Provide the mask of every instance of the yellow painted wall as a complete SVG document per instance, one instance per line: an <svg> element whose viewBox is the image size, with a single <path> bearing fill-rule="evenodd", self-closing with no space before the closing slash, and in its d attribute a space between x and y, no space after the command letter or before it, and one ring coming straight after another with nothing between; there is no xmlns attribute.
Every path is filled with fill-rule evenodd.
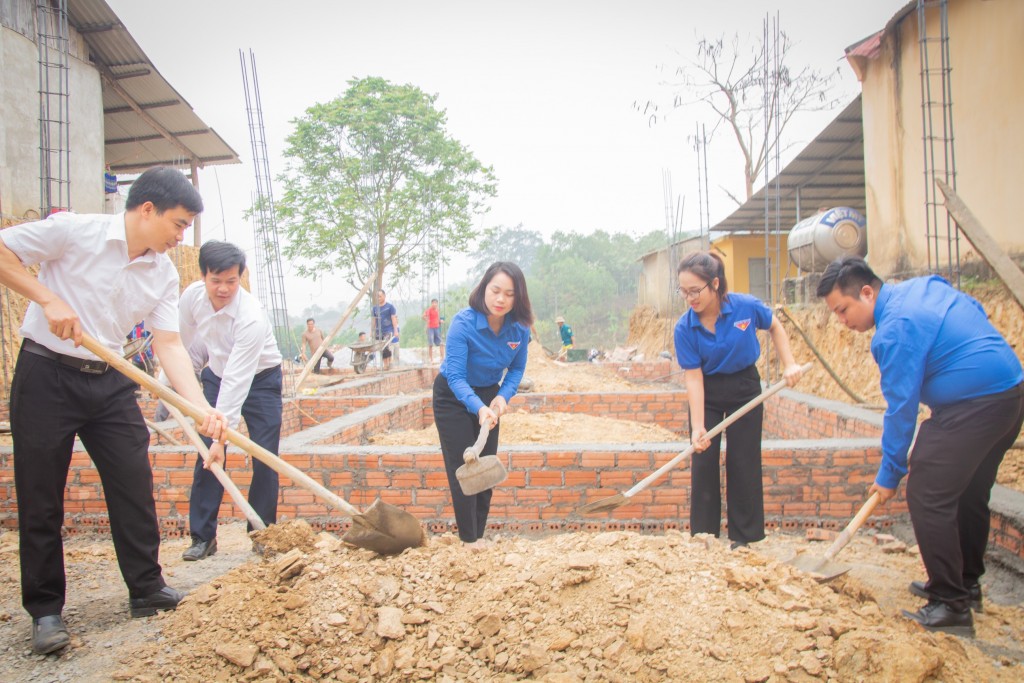
<svg viewBox="0 0 1024 683"><path fill-rule="evenodd" d="M729 290L744 293L750 293L749 259L765 259L765 235L731 235L712 242L712 249L718 251L723 258ZM774 264L775 270L773 281L775 285L775 299L780 300L780 287L782 279L798 276L798 269L789 260L787 245L787 236L783 233L779 247L782 273L779 272L779 264ZM775 237L770 237L769 250L773 260L775 257Z"/></svg>
<svg viewBox="0 0 1024 683"><path fill-rule="evenodd" d="M1019 71L1024 61L1024 3L1019 0L951 0L949 4L949 36L954 144L958 193L999 244L1010 253L1024 252L1024 231L1017 226L1019 211L1013 200L1021 195L1024 176L1024 92ZM882 276L921 271L929 267L925 239L925 192L920 59L916 10L911 12L883 36L880 57L865 62L862 79L869 261ZM961 239L961 262L972 257L970 244ZM940 208L940 230L945 234L945 214ZM938 27L929 25L929 35L938 35Z"/></svg>

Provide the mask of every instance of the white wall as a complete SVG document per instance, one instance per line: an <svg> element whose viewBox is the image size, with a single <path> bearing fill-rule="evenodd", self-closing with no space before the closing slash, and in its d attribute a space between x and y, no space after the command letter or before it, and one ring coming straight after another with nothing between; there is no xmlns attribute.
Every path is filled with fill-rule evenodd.
<svg viewBox="0 0 1024 683"><path fill-rule="evenodd" d="M39 211L40 196L39 169L39 83L38 50L35 42L6 27L0 27L0 210L5 218L33 216ZM104 211L103 175L104 167L104 140L101 84L98 72L90 65L75 57L71 57L69 79L70 180L71 208L79 213L100 213ZM80 36L73 36L73 42L80 42Z"/></svg>

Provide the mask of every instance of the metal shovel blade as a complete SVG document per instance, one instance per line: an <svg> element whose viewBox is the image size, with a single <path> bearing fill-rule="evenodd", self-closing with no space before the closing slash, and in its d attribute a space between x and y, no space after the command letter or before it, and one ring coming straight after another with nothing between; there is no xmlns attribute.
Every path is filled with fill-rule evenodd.
<svg viewBox="0 0 1024 683"><path fill-rule="evenodd" d="M456 475L464 495L474 495L503 483L508 477L508 473L504 465L496 455L489 455L480 457L461 466L456 470Z"/></svg>
<svg viewBox="0 0 1024 683"><path fill-rule="evenodd" d="M576 511L582 515L603 513L611 511L629 502L629 499L622 493L591 502L579 507Z"/></svg>
<svg viewBox="0 0 1024 683"><path fill-rule="evenodd" d="M408 548L423 546L426 541L421 523L409 513L393 505L385 503L379 498L362 514L352 516L352 528L341 538L344 542L385 555L397 554Z"/></svg>
<svg viewBox="0 0 1024 683"><path fill-rule="evenodd" d="M820 583L824 583L844 575L853 568L822 556L801 552L786 563L809 574Z"/></svg>

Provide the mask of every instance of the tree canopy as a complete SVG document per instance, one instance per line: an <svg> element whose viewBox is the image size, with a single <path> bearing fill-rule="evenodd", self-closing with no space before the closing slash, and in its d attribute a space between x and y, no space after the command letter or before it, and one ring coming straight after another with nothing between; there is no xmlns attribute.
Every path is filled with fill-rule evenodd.
<svg viewBox="0 0 1024 683"><path fill-rule="evenodd" d="M288 242L282 252L295 261L298 274L306 277L341 271L356 289L375 272L377 286L394 283L411 271L434 270L446 252L466 251L473 236L473 218L486 210L486 201L497 193L492 169L480 163L469 149L446 133L446 112L435 107L436 97L412 85L395 85L383 78L369 77L350 81L348 90L339 98L309 107L303 116L293 120L294 129L286 141L286 170L281 178L285 192L277 207Z"/></svg>

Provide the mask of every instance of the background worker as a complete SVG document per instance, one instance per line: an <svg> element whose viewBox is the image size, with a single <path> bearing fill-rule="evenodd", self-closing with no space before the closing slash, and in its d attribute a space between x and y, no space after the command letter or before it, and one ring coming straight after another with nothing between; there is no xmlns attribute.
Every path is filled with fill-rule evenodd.
<svg viewBox="0 0 1024 683"><path fill-rule="evenodd" d="M567 358L567 354L568 350L574 348L574 334L572 328L565 323L564 317L559 316L554 320L557 323L561 341L561 347L557 357L559 360Z"/></svg>
<svg viewBox="0 0 1024 683"><path fill-rule="evenodd" d="M373 334L376 341L388 341L381 351L382 366L385 371L389 369L392 355L391 344L398 331L397 309L386 301L386 292L382 289L377 292L377 304L371 308Z"/></svg>
<svg viewBox="0 0 1024 683"><path fill-rule="evenodd" d="M723 263L718 255L707 252L695 252L683 257L677 271L679 286L677 292L686 299L690 309L681 316L673 332L678 363L684 372L689 407L691 440L696 452L691 459L691 533L708 533L719 537L721 522L720 435L708 441L705 434L738 408L760 394L762 390L756 363L761 355L756 330L767 329L784 366L784 378L789 386L795 385L802 373L794 360L784 328L761 301L747 294L729 293ZM761 453L763 406L758 406L726 429L728 444L725 461L727 484L727 526L732 549L759 541L765 537Z"/></svg>
<svg viewBox="0 0 1024 683"><path fill-rule="evenodd" d="M870 493L878 492L883 503L893 498L909 466L906 494L911 520L929 581L911 583L910 592L929 601L919 611L902 613L928 629L973 636L972 607L980 612L982 599L980 585L990 526L989 498L1000 463L1024 424L1024 373L1013 349L988 320L982 305L938 276L914 278L898 284L884 284L861 257L846 257L828 265L816 290L843 325L861 333L875 328L870 350L881 372L881 389L888 406L883 423L882 460ZM931 413L914 436L920 402L930 407Z"/></svg>
<svg viewBox="0 0 1024 683"><path fill-rule="evenodd" d="M182 241L184 233L203 206L198 192L179 171L157 166L140 175L130 188L124 213L113 215L78 215L62 211L43 220L13 226L0 233L0 283L31 300L20 333L24 339L11 386L10 410L18 516L22 603L32 618L32 650L40 655L66 647L71 639L61 616L67 590L61 529L64 519L64 493L75 437L79 437L100 475L118 563L128 590L131 617L140 617L175 608L184 595L166 585L158 559L160 536L153 494L153 477L148 454L150 436L134 394L137 385L79 345L85 332L120 357L126 335L142 319L153 336L153 349L175 389L188 400L208 409L177 330L178 272L165 252ZM203 433L220 440L224 416L213 413L198 428ZM40 263L38 280L24 268Z"/></svg>
<svg viewBox="0 0 1024 683"><path fill-rule="evenodd" d="M256 443L274 454L278 454L282 417L282 358L269 321L258 300L239 285L246 266L245 252L229 242L211 241L202 245L199 252L199 266L202 278L182 291L179 312L182 338L190 349L198 343L207 350L208 364L201 373L204 394L226 417L230 426L237 429L241 417L245 418L249 436ZM223 497L223 487L200 455L195 466L189 505L189 519L192 544L181 556L187 561L201 560L216 552L217 516ZM253 474L247 498L255 512L268 525L277 522L278 474L263 462L253 459ZM210 462L224 463L225 447L220 442L210 445Z"/></svg>
<svg viewBox="0 0 1024 683"><path fill-rule="evenodd" d="M300 357L304 363L317 351L324 340L324 335L321 329L316 326L314 317L306 319L306 329L303 333L300 345ZM313 372L320 375L321 371L322 360L327 359L329 368L333 367L334 356L329 349L325 349L321 357L314 366ZM309 355L305 354L308 347Z"/></svg>
<svg viewBox="0 0 1024 683"><path fill-rule="evenodd" d="M428 308L424 313L422 317L426 322L426 331L429 359L429 363L433 364L434 360L433 355L433 350L436 345L439 349L439 360L444 360L444 346L442 342L440 329L441 323L441 318L439 308L439 303L437 299L432 299Z"/></svg>
<svg viewBox="0 0 1024 683"><path fill-rule="evenodd" d="M516 394L527 363L529 331L533 316L523 273L516 264L509 262L494 262L469 296L469 307L461 310L453 317L447 340L447 352L433 386L433 410L443 452L460 540L475 549L482 548L492 491L488 490L469 496L464 495L456 475L457 468L464 464L463 454L466 448L473 444L485 424L491 431L480 455L497 454L500 418L508 411L508 401Z"/></svg>

